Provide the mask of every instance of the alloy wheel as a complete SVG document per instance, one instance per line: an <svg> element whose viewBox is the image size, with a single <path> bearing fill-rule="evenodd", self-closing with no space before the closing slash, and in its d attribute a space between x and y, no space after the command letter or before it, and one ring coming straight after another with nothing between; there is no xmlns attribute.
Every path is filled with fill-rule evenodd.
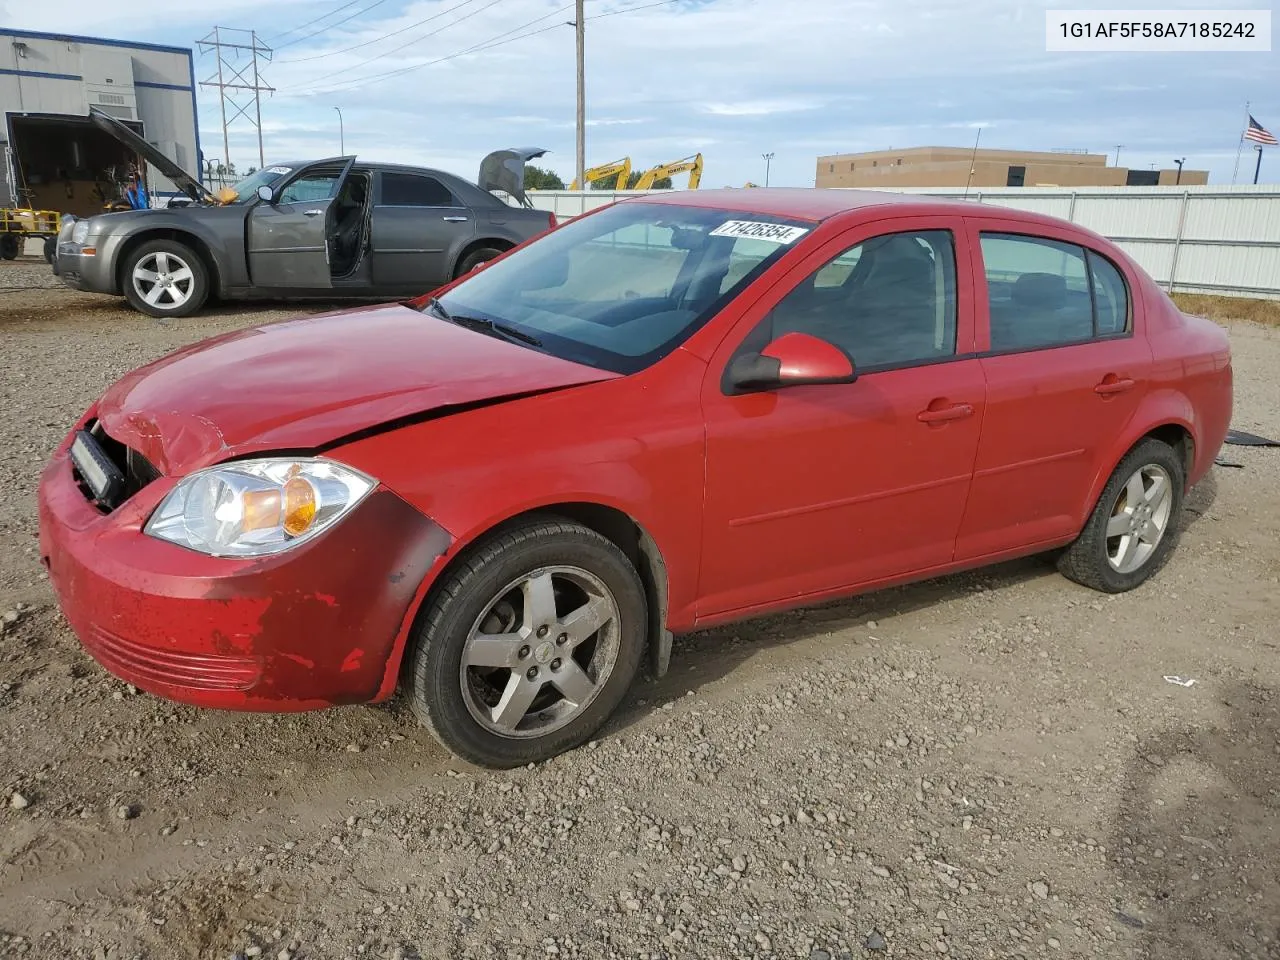
<svg viewBox="0 0 1280 960"><path fill-rule="evenodd" d="M182 258L171 252L156 251L141 258L134 266L131 279L135 291L141 299L151 306L160 309L175 309L185 304L191 297L195 284L195 276L189 264Z"/></svg>
<svg viewBox="0 0 1280 960"><path fill-rule="evenodd" d="M1106 530L1106 551L1109 564L1117 573L1128 574L1140 569L1153 554L1168 529L1173 501L1172 479L1163 466L1148 463L1136 470L1121 489L1113 506Z"/></svg>
<svg viewBox="0 0 1280 960"><path fill-rule="evenodd" d="M607 586L591 572L571 565L542 567L506 585L487 604L471 628L462 652L460 679L463 698L472 717L489 731L508 738L542 737L567 725L593 702L609 678L619 657L620 617L617 601Z"/></svg>

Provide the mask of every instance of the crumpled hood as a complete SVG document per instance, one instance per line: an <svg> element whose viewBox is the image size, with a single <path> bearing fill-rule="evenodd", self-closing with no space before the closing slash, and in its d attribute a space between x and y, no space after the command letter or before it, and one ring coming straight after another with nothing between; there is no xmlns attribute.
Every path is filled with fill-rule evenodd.
<svg viewBox="0 0 1280 960"><path fill-rule="evenodd" d="M99 402L97 416L109 436L138 451L165 475L181 475L232 457L258 452L311 450L359 431L431 411L616 378L616 374L561 359L445 322L434 316L397 304L302 318L239 331L186 347L127 375L108 390Z"/></svg>

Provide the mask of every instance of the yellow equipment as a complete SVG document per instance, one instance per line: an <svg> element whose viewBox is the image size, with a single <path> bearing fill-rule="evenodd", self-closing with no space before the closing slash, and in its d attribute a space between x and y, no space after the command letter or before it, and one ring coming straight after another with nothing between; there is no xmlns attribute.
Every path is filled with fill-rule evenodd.
<svg viewBox="0 0 1280 960"><path fill-rule="evenodd" d="M45 241L45 255L47 260L51 260L52 250L61 226L61 218L59 212L26 208L0 208L0 259L13 260L21 254L25 239L42 237Z"/></svg>
<svg viewBox="0 0 1280 960"><path fill-rule="evenodd" d="M670 177L683 172L689 172L688 189L698 189L703 169L703 156L699 153L671 163L656 166L648 170L640 177L635 189L640 190L652 189L655 182L661 178Z"/></svg>
<svg viewBox="0 0 1280 960"><path fill-rule="evenodd" d="M616 176L615 190L623 190L627 188L632 168L630 157L625 157L620 160L588 169L583 173L586 184ZM575 191L581 189L579 182L575 179L570 188Z"/></svg>
<svg viewBox="0 0 1280 960"><path fill-rule="evenodd" d="M753 182L748 181L744 184L744 188L757 188L760 186Z"/></svg>

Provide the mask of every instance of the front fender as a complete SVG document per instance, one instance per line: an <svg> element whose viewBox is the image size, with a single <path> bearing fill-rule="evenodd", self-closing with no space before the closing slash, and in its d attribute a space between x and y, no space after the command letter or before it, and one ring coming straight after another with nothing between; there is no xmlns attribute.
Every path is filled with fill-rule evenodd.
<svg viewBox="0 0 1280 960"><path fill-rule="evenodd" d="M174 236L206 254L212 270L214 284L220 293L226 293L229 288L248 284L248 274L244 251L244 211L237 208L202 208L162 209L122 214L122 220L108 224L100 236L99 249L107 251L111 276L118 279L121 265L120 258L126 250L155 236Z"/></svg>

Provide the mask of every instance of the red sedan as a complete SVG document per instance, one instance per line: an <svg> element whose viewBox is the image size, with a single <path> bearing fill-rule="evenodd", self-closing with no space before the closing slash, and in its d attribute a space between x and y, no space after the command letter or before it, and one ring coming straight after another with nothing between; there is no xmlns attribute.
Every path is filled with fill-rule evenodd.
<svg viewBox="0 0 1280 960"><path fill-rule="evenodd" d="M879 193L802 190L680 192L625 201L577 219L419 301L294 320L234 333L183 349L126 376L90 408L53 455L40 484L41 550L64 613L92 655L114 674L158 695L208 707L280 711L386 699L402 685L422 720L459 756L498 768L543 759L592 737L620 703L644 658L664 671L673 633L1052 549L1067 577L1104 592L1131 590L1156 572L1174 547L1184 493L1211 468L1233 408L1229 340L1215 324L1184 315L1131 259L1105 239L1062 221L1012 210Z"/></svg>

